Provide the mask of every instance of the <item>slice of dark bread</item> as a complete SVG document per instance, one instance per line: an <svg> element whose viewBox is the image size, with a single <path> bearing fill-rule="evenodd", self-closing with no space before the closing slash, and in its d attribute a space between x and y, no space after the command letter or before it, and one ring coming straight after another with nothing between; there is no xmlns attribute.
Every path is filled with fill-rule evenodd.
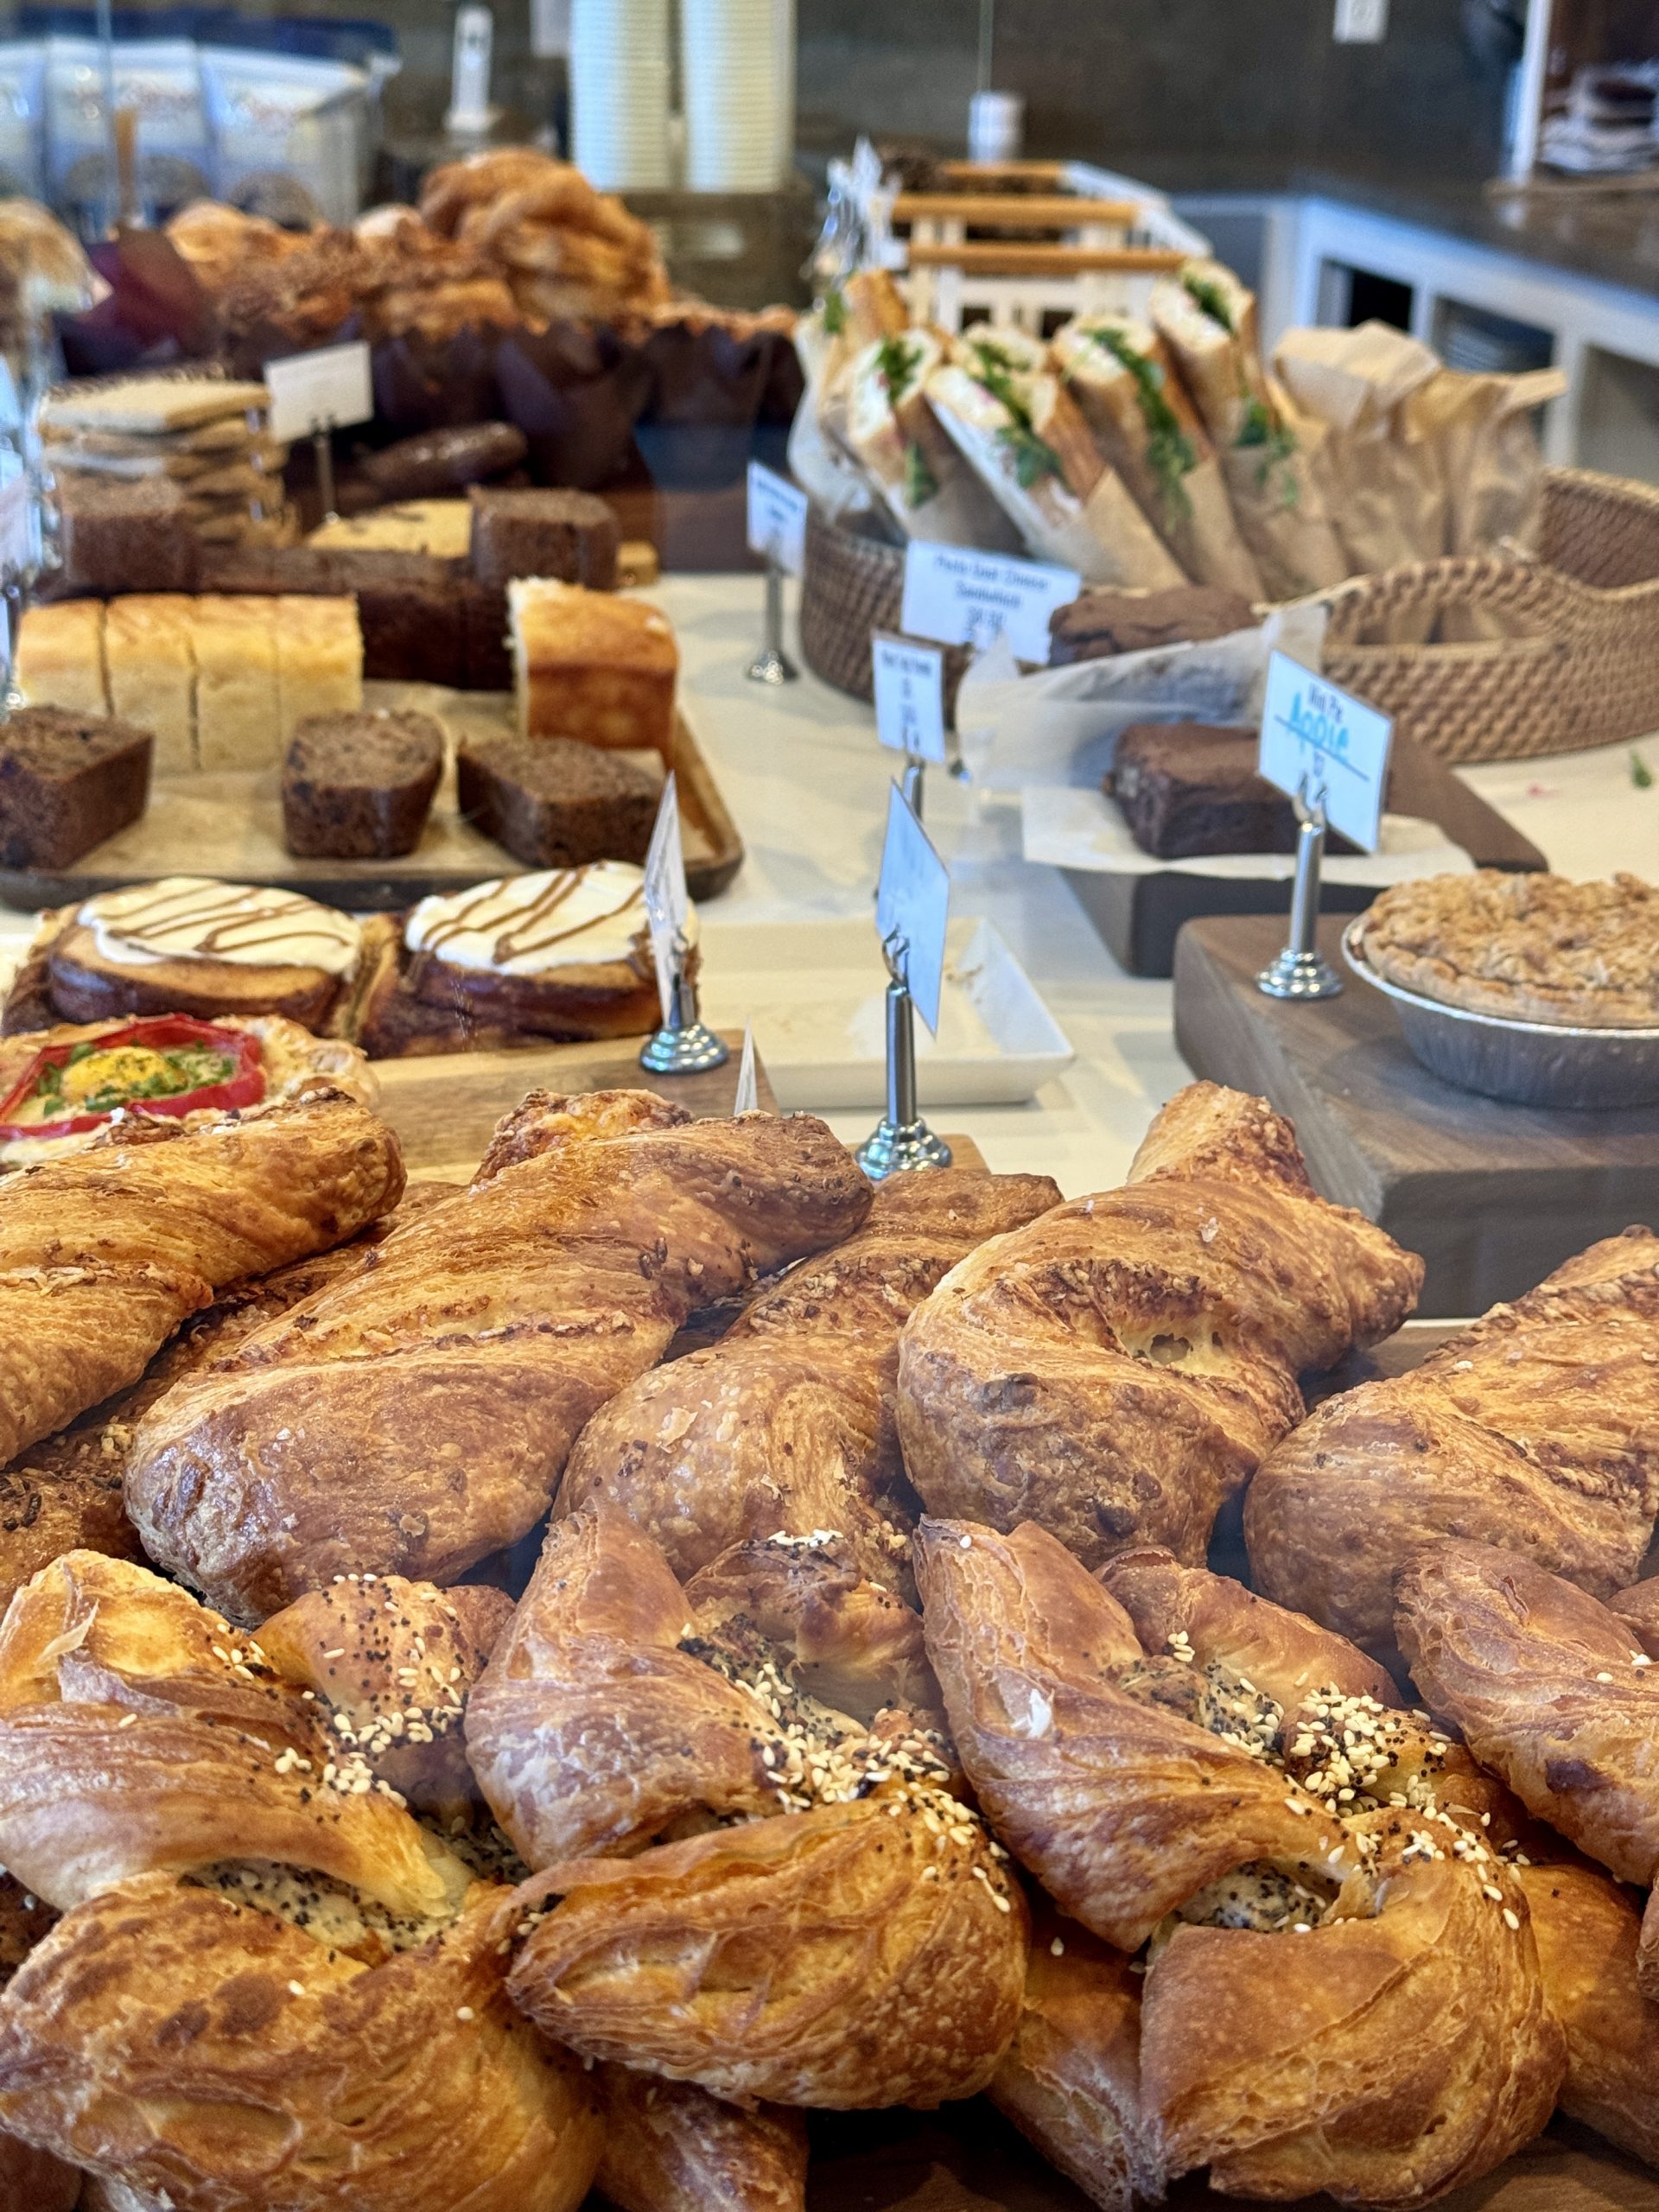
<svg viewBox="0 0 1659 2212"><path fill-rule="evenodd" d="M282 782L284 837L289 851L299 856L381 860L410 852L419 842L442 772L444 745L441 726L428 715L379 710L328 714L307 718L297 725L284 758Z"/></svg>
<svg viewBox="0 0 1659 2212"><path fill-rule="evenodd" d="M537 868L570 867L603 859L644 862L660 798L661 779L632 760L608 750L565 739L504 735L498 738L462 738L457 753L458 804L461 813L528 867Z"/></svg>
<svg viewBox="0 0 1659 2212"><path fill-rule="evenodd" d="M143 814L147 800L155 740L151 733L115 718L79 715L50 705L20 708L0 728L0 865L15 868L64 869Z"/></svg>

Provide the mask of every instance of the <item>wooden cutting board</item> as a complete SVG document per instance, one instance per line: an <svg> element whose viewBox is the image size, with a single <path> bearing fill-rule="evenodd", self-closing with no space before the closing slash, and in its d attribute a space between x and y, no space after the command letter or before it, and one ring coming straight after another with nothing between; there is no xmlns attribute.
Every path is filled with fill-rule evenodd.
<svg viewBox="0 0 1659 2212"><path fill-rule="evenodd" d="M407 1167L419 1177L441 1180L466 1180L472 1175L499 1120L534 1088L565 1093L613 1089L651 1089L701 1116L730 1115L743 1044L741 1033L723 1033L731 1057L721 1067L702 1073L674 1077L647 1075L638 1064L642 1039L538 1046L516 1050L449 1054L373 1063L381 1090L380 1113L398 1135ZM755 1071L760 1106L776 1112L776 1096L757 1052Z"/></svg>
<svg viewBox="0 0 1659 2212"><path fill-rule="evenodd" d="M1347 971L1339 955L1340 917L1321 923L1320 945L1346 984L1339 998L1302 1006L1272 1001L1255 988L1254 977L1283 944L1284 925L1270 918L1232 917L1191 922L1177 941L1174 1021L1179 1048L1196 1074L1264 1096L1293 1119L1314 1183L1326 1196L1357 1207L1427 1260L1423 1314L1474 1314L1528 1289L1573 1254L1634 1222L1659 1219L1659 1108L1573 1113L1510 1105L1450 1086L1421 1065L1405 1046L1391 1004Z"/></svg>

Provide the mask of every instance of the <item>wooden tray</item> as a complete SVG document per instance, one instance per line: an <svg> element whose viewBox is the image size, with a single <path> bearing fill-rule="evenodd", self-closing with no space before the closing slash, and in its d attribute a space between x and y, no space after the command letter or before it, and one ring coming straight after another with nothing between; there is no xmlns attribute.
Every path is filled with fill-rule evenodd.
<svg viewBox="0 0 1659 2212"><path fill-rule="evenodd" d="M1133 975L1166 977L1173 972L1176 936L1185 923L1205 916L1288 915L1291 881L1241 880L1172 871L1130 875L1065 868L1065 879L1119 965ZM1395 732L1388 803L1391 810L1433 821L1479 865L1516 871L1544 870L1545 855L1443 763L1402 732ZM1326 884L1323 905L1331 913L1357 913L1377 895L1372 887Z"/></svg>
<svg viewBox="0 0 1659 2212"><path fill-rule="evenodd" d="M568 1092L647 1087L700 1116L730 1115L743 1044L741 1033L721 1033L732 1054L726 1065L710 1071L675 1077L647 1075L638 1064L642 1039L620 1039L377 1061L372 1065L382 1090L378 1111L399 1137L406 1166L423 1179L464 1181L471 1177L499 1120L534 1088ZM778 1110L771 1084L757 1052L755 1071L760 1106Z"/></svg>
<svg viewBox="0 0 1659 2212"><path fill-rule="evenodd" d="M1650 1108L1599 1113L1529 1109L1491 1100L1444 1084L1410 1054L1388 1000L1349 975L1339 955L1340 919L1321 922L1320 945L1346 984L1339 998L1302 1006L1270 1000L1255 988L1254 977L1282 945L1284 929L1271 918L1200 919L1181 931L1175 958L1175 1025L1178 1046L1196 1074L1265 1096L1294 1120L1314 1183L1329 1197L1357 1207L1428 1262L1421 1309L1427 1315L1471 1314L1519 1294L1592 1241L1659 1215L1659 1111Z"/></svg>
<svg viewBox="0 0 1659 2212"><path fill-rule="evenodd" d="M25 911L78 902L98 893L171 874L212 874L230 881L281 885L350 912L404 908L425 895L458 891L488 878L522 872L521 863L457 815L453 757L449 759L420 847L397 861L297 860L283 847L277 771L204 773L156 779L142 819L88 854L70 871L0 869L0 900ZM745 857L741 837L687 721L677 715L676 760L688 887L694 900L710 900L729 885ZM365 686L365 705L432 713L453 736L499 734L516 727L511 695L461 692L428 684L372 683Z"/></svg>

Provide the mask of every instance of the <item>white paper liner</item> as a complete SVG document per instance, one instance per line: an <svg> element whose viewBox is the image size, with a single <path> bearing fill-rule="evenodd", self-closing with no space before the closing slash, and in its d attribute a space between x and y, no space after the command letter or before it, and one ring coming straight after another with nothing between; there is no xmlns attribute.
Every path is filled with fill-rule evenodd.
<svg viewBox="0 0 1659 2212"><path fill-rule="evenodd" d="M1023 792L1023 856L1026 861L1084 871L1132 875L1171 872L1234 880L1287 880L1295 874L1294 855L1272 854L1221 855L1160 861L1137 847L1118 807L1098 790L1040 786ZM1472 872L1473 864L1466 852L1446 840L1438 825L1421 818L1384 814L1382 848L1376 855L1326 855L1321 878L1331 883L1378 887L1436 874Z"/></svg>

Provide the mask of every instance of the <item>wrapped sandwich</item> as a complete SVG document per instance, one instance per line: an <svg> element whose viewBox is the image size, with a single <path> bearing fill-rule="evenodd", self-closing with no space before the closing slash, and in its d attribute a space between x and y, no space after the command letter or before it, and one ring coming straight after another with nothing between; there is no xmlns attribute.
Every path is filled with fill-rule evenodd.
<svg viewBox="0 0 1659 2212"><path fill-rule="evenodd" d="M978 374L951 362L933 370L925 389L938 419L1037 556L1076 569L1085 582L1163 588L1187 581L1115 470L1105 463L1085 420L1056 375L1020 373L982 356Z"/></svg>
<svg viewBox="0 0 1659 2212"><path fill-rule="evenodd" d="M820 308L796 322L795 343L806 387L789 435L788 456L792 476L834 520L869 513L874 503L868 478L849 455L845 442L850 365L867 346L906 329L909 312L890 274L874 270L856 272L828 292Z"/></svg>
<svg viewBox="0 0 1659 2212"><path fill-rule="evenodd" d="M1270 597L1289 599L1343 580L1351 570L1330 518L1321 480L1281 397L1270 386L1260 356L1255 296L1221 264L1209 261L1186 263L1177 277L1160 280L1153 290L1152 321L1172 355L1219 457L1234 515Z"/></svg>
<svg viewBox="0 0 1659 2212"><path fill-rule="evenodd" d="M1176 558L1193 579L1257 600L1264 596L1260 575L1235 522L1215 449L1160 336L1148 323L1124 316L1102 314L1077 317L1056 334L1052 355L1109 463L1116 470Z"/></svg>
<svg viewBox="0 0 1659 2212"><path fill-rule="evenodd" d="M927 381L944 362L944 347L934 335L920 328L877 339L854 359L847 381L849 400L842 435L847 446L874 481L895 521L908 537L991 550L1016 550L1021 542L1013 524L975 469L941 426L926 395Z"/></svg>

